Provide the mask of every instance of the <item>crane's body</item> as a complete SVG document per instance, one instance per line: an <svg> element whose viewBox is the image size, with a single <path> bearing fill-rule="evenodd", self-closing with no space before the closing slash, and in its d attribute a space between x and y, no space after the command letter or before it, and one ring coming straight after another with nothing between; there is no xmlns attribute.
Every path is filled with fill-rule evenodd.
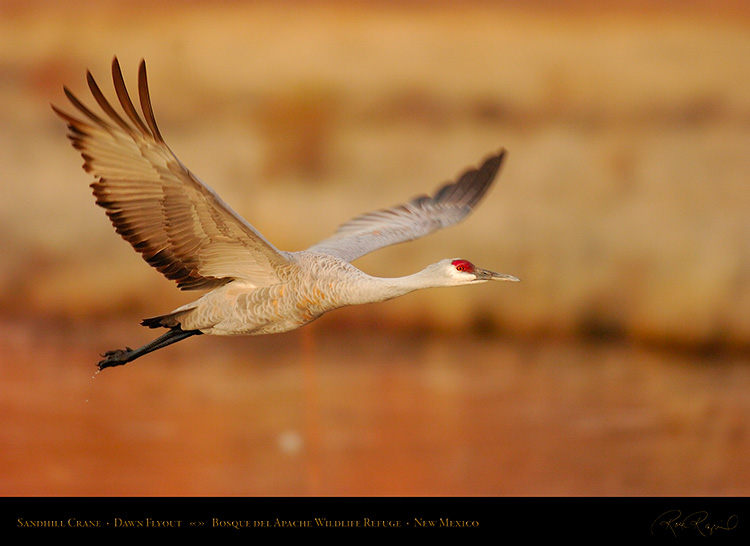
<svg viewBox="0 0 750 546"><path fill-rule="evenodd" d="M98 365L100 369L120 365L193 335L254 335L280 333L301 327L325 313L344 306L384 301L423 288L460 285L495 280L518 281L514 276L486 271L463 259L445 259L409 276L394 278L372 277L349 263L378 248L414 239L462 220L482 198L496 176L504 156L504 151L487 159L480 168L467 170L457 182L444 185L431 197L422 195L403 205L358 216L341 226L331 237L302 251L288 252L277 249L177 160L162 138L153 115L143 61L139 73L139 95L143 117L137 113L128 93L116 58L111 67L117 95L128 121L112 108L89 73L88 82L93 95L109 120L96 115L65 88L69 101L88 118L84 122L52 107L68 123L71 139L84 158L84 168L97 178L92 185L98 204L105 208L117 232L150 264L184 290L208 290L202 297L165 315L145 319L141 324L153 328L166 328L168 332L140 348L108 351Z"/></svg>

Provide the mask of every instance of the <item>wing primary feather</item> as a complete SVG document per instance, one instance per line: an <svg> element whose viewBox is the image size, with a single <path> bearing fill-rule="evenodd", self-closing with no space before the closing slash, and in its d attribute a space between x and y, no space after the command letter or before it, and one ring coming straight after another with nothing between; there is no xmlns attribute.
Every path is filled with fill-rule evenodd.
<svg viewBox="0 0 750 546"><path fill-rule="evenodd" d="M495 179L506 154L506 150L502 150L501 152L485 161L476 175L476 183L479 189L471 195L467 206L473 207L482 199Z"/></svg>
<svg viewBox="0 0 750 546"><path fill-rule="evenodd" d="M107 129L112 130L112 125L94 113L87 107L66 87L62 88L69 101L80 111L95 123ZM58 109L55 111L61 112L66 120L73 123L78 122L78 120L62 112Z"/></svg>
<svg viewBox="0 0 750 546"><path fill-rule="evenodd" d="M74 117L63 111L53 104L50 105L54 112L68 123L69 129L73 132L79 133L81 132L78 126L92 127L87 123L82 121Z"/></svg>
<svg viewBox="0 0 750 546"><path fill-rule="evenodd" d="M135 134L132 127L120 116L107 100L89 70L87 72L87 81L92 94L97 102L104 112L124 130L129 135L134 136Z"/></svg>
<svg viewBox="0 0 750 546"><path fill-rule="evenodd" d="M146 125L138 114L136 109L129 95L122 73L118 59L115 57L112 62L112 75L115 89L120 103L128 117L139 127L141 131L148 135L152 134L149 130Z"/></svg>
<svg viewBox="0 0 750 546"><path fill-rule="evenodd" d="M159 142L164 143L164 140L158 128L153 111L149 92L145 60L142 60L139 67L139 75L138 79L139 97L146 122L151 130L154 138Z"/></svg>

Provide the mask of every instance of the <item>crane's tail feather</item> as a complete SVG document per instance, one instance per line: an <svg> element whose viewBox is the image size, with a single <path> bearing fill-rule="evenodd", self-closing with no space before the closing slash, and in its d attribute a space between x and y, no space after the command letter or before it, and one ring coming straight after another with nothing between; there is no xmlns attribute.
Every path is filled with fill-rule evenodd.
<svg viewBox="0 0 750 546"><path fill-rule="evenodd" d="M180 313L172 313L158 316L144 319L141 321L141 325L154 329L157 328L177 328L180 326L179 317Z"/></svg>

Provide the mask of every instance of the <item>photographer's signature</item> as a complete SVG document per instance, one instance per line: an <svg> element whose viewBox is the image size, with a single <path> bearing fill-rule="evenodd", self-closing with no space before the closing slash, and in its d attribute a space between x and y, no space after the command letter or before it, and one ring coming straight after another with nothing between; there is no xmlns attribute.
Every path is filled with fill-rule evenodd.
<svg viewBox="0 0 750 546"><path fill-rule="evenodd" d="M732 515L724 520L709 520L709 514L705 511L696 511L684 516L680 510L670 510L660 515L651 525L651 535L655 534L660 531L670 533L676 537L680 532L687 531L696 532L703 536L709 536L715 533L725 531L730 531L736 528L738 524L738 515Z"/></svg>

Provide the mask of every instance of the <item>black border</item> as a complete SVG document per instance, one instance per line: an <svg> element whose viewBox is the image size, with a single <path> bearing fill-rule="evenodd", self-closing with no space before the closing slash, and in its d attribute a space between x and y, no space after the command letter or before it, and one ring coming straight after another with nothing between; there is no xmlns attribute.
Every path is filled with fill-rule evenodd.
<svg viewBox="0 0 750 546"><path fill-rule="evenodd" d="M1 530L19 530L30 538L42 533L90 535L108 531L126 537L134 531L150 533L208 533L217 537L250 537L268 533L280 538L289 533L328 532L335 536L352 532L381 533L411 538L437 533L453 538L487 537L487 532L498 538L566 538L666 540L671 543L694 539L706 541L735 541L749 538L750 501L746 498L673 498L560 498L433 498L400 497L378 498L275 498L42 498L19 497L2 499Z"/></svg>

